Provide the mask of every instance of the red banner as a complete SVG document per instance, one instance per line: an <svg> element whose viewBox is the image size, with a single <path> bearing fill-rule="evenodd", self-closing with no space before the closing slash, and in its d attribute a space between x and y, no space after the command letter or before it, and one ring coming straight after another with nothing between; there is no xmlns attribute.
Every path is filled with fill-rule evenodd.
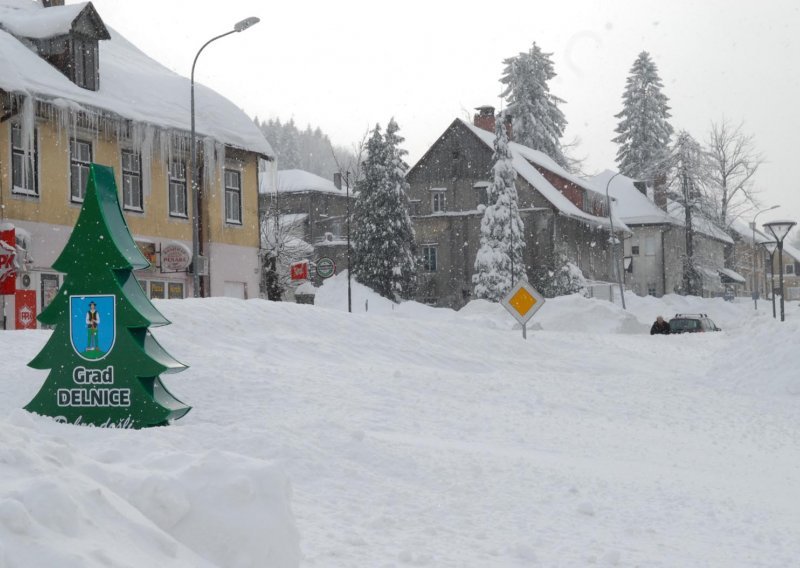
<svg viewBox="0 0 800 568"><path fill-rule="evenodd" d="M290 277L292 281L299 280L307 280L309 271L309 263L306 259L305 261L298 262L291 265L290 270Z"/></svg>
<svg viewBox="0 0 800 568"><path fill-rule="evenodd" d="M10 295L15 293L16 289L16 271L14 262L16 249L16 245L15 228L4 230L0 230L0 295Z"/></svg>
<svg viewBox="0 0 800 568"><path fill-rule="evenodd" d="M15 318L16 322L15 326L17 330L30 329L36 329L37 306L35 290L17 290L15 294Z"/></svg>

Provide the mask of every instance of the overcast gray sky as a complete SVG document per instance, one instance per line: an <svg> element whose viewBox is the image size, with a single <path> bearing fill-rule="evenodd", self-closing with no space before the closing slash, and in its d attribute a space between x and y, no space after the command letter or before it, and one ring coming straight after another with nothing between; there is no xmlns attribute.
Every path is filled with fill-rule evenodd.
<svg viewBox="0 0 800 568"><path fill-rule="evenodd" d="M800 183L797 175L800 90L800 3L795 0L659 0L582 0L551 2L404 1L395 3L351 1L175 0L93 0L103 20L172 70L188 76L194 55L203 43L249 15L261 17L261 23L243 33L224 38L207 49L199 60L195 78L230 98L252 116L294 118L299 126L318 125L338 144L350 145L377 121L384 125L392 115L398 120L413 164L455 117L471 115L473 107L484 104L499 106L501 60L528 48L533 41L552 54L558 75L550 89L567 102L562 108L569 122L565 139L580 138L576 155L586 158L585 166L591 173L615 166L616 145L612 143L625 80L637 53L647 49L658 66L673 112L672 125L704 140L711 120L743 121L766 160L756 180L765 206L781 203L781 209L761 215L758 222L777 217L800 220Z"/></svg>

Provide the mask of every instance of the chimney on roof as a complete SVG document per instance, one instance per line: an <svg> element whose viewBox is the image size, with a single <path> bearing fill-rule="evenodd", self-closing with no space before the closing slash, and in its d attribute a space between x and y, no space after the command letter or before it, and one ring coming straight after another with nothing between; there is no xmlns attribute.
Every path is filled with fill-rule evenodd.
<svg viewBox="0 0 800 568"><path fill-rule="evenodd" d="M658 207L667 212L667 197L666 176L662 173L656 175L653 186L653 200Z"/></svg>
<svg viewBox="0 0 800 568"><path fill-rule="evenodd" d="M484 105L484 106L475 107L478 112L473 116L473 125L484 130L494 133L496 123L495 110L493 106Z"/></svg>
<svg viewBox="0 0 800 568"><path fill-rule="evenodd" d="M341 190L342 188L342 174L338 172L334 173L333 178L334 185L336 189Z"/></svg>
<svg viewBox="0 0 800 568"><path fill-rule="evenodd" d="M42 3L45 8L59 6L64 6L65 2L65 0L42 0Z"/></svg>
<svg viewBox="0 0 800 568"><path fill-rule="evenodd" d="M496 125L496 121L499 114L495 116L495 109L493 106L486 105L475 108L478 112L474 114L473 121L474 126L490 132L494 134ZM512 117L507 111L505 114L504 112L506 132L509 140L513 140L512 135Z"/></svg>

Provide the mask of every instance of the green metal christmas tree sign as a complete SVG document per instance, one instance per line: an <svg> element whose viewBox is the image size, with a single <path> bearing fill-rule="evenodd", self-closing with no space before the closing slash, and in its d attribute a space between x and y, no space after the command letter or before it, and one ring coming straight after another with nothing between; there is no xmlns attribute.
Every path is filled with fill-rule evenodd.
<svg viewBox="0 0 800 568"><path fill-rule="evenodd" d="M172 395L161 382L160 374L183 371L187 367L171 357L149 332L149 327L169 324L148 299L131 271L149 267L148 262L134 242L120 208L113 169L92 163L83 204L77 223L64 249L52 267L66 275L58 294L38 318L40 322L56 327L42 351L29 364L32 368L50 371L40 391L25 408L31 412L56 418L60 422L108 427L139 428L166 424L185 415L191 409Z"/></svg>

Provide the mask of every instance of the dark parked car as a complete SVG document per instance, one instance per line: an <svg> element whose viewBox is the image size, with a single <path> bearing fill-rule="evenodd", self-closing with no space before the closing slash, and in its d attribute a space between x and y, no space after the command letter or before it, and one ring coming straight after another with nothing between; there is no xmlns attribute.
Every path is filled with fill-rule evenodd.
<svg viewBox="0 0 800 568"><path fill-rule="evenodd" d="M711 319L705 314L677 314L669 322L671 334L691 333L715 331L721 331Z"/></svg>

